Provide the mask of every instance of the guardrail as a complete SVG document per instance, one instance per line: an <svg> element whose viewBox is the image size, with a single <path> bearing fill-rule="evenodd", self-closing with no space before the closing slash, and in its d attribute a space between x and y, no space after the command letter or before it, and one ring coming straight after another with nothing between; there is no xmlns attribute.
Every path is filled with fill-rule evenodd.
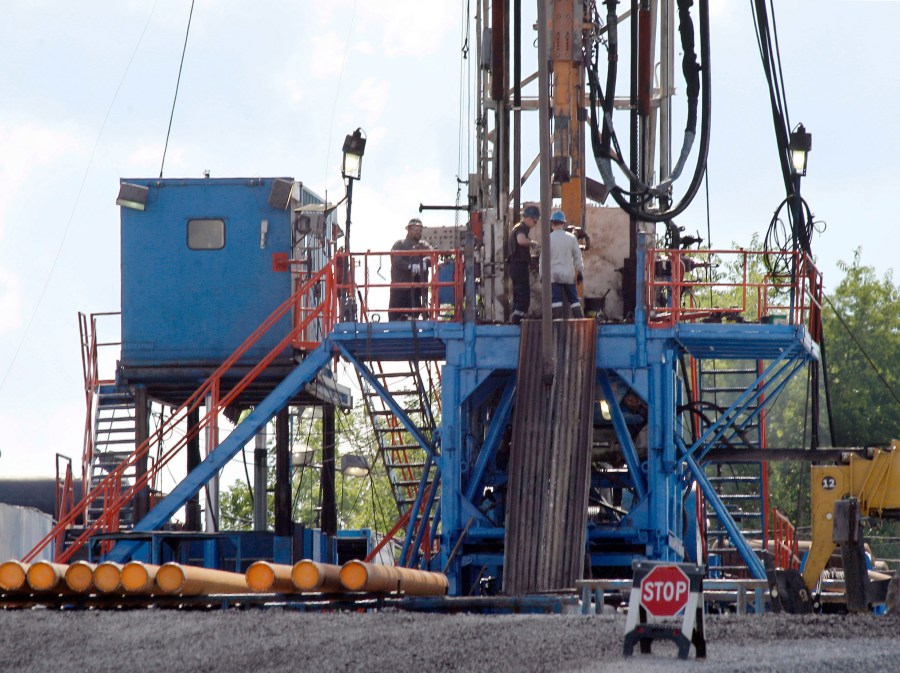
<svg viewBox="0 0 900 673"><path fill-rule="evenodd" d="M818 327L821 304L822 279L810 256L804 253L767 252L743 250L679 250L653 249L648 252L646 272L646 304L650 326L668 327L680 322L780 322L808 327L815 340L818 336Z"/></svg>

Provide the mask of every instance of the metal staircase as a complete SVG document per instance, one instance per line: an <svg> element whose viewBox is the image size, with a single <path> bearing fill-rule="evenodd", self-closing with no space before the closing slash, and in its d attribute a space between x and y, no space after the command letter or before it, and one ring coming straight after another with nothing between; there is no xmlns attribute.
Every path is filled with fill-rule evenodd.
<svg viewBox="0 0 900 673"><path fill-rule="evenodd" d="M745 538L752 541L758 541L758 549L765 549L768 537L768 489L766 464L762 462L712 462L706 465L706 474L723 504ZM697 365L697 397L695 418L699 419L701 432L714 423L749 388L753 386L760 372L760 365L755 361L728 361L727 368L722 361L700 360ZM747 568L731 544L726 529L713 509L707 507L707 550L710 558L718 561L717 572L728 576L745 575ZM749 404L734 425L738 430L713 448L744 449L752 450L765 448L764 416L757 404Z"/></svg>
<svg viewBox="0 0 900 673"><path fill-rule="evenodd" d="M99 385L97 392L93 430L92 451L89 462L88 485L86 492L93 492L113 473L117 473L117 478L113 480L103 489L99 489L99 495L90 501L85 511L85 524L89 525L99 519L104 510L105 501L112 496L117 497L121 492L130 488L134 483L136 475L134 463L124 465L135 450L135 435L136 425L134 396L129 392L118 390L113 385ZM118 530L130 529L133 525L132 505L130 501L118 511Z"/></svg>
<svg viewBox="0 0 900 673"><path fill-rule="evenodd" d="M390 481L393 495L400 515L405 515L413 505L421 489L430 487L433 477L427 451L415 441L386 401L361 373L357 371L367 414L370 419L381 457ZM429 443L433 443L436 424L432 404L439 406L436 374L432 371L433 363L409 361L390 362L370 361L366 365L373 378L380 386L389 391L409 420Z"/></svg>

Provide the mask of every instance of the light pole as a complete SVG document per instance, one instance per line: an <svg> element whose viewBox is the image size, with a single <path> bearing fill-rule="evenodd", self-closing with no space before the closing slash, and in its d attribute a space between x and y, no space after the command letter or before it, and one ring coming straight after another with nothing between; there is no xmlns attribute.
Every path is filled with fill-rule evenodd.
<svg viewBox="0 0 900 673"><path fill-rule="evenodd" d="M794 224L792 274L792 298L798 285L796 269L798 258L805 262L806 256L811 254L810 242L806 225L804 221L803 204L800 194L801 178L806 175L808 155L811 149L811 134L807 132L803 124L799 124L790 136L789 147L793 177L793 191L792 216ZM810 448L814 450L819 446L819 362L813 360L810 364L811 372L811 427ZM816 303L818 291L816 272L804 263L799 266L808 272L810 298L809 305L809 324L812 338L817 342L821 341L820 316Z"/></svg>
<svg viewBox="0 0 900 673"><path fill-rule="evenodd" d="M353 265L350 257L352 192L354 181L361 178L361 165L366 143L366 138L361 128L357 128L353 133L346 136L343 146L342 176L347 181L346 204L346 224L344 249L346 254L347 276L350 286L349 292L345 295L342 310L344 321L356 321L356 311L353 284Z"/></svg>

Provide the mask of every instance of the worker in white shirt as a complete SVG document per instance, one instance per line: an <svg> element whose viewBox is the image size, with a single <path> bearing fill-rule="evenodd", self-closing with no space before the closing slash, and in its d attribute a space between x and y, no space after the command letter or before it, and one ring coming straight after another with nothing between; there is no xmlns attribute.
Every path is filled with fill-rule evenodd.
<svg viewBox="0 0 900 673"><path fill-rule="evenodd" d="M568 304L573 318L580 319L585 317L575 284L582 281L584 268L582 254L576 237L564 229L567 223L564 211L558 210L551 215L550 221L552 230L550 236L551 304L553 319L561 319L564 315L564 306Z"/></svg>

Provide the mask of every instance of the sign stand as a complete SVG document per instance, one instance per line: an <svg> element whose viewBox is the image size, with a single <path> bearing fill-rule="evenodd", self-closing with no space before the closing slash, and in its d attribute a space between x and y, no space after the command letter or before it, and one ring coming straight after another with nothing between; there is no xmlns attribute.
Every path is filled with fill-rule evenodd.
<svg viewBox="0 0 900 673"><path fill-rule="evenodd" d="M653 639L664 639L674 641L678 648L679 659L687 659L693 642L697 658L706 658L706 645L704 623L704 607L702 599L702 580L706 570L703 566L663 562L633 561L633 583L630 596L624 643L624 657L633 655L635 643L639 641L641 654L650 654Z"/></svg>

